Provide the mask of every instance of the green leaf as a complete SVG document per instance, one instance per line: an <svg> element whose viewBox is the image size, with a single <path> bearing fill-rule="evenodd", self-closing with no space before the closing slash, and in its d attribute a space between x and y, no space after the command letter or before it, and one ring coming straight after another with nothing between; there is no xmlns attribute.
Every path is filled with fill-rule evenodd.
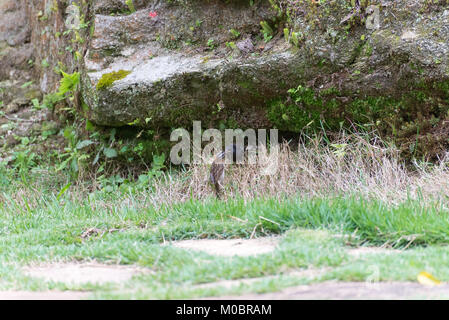
<svg viewBox="0 0 449 320"><path fill-rule="evenodd" d="M98 161L100 156L100 152L102 151L98 152L94 159L92 163L92 165L95 165Z"/></svg>
<svg viewBox="0 0 449 320"><path fill-rule="evenodd" d="M71 163L71 168L73 172L77 172L79 171L78 162L76 158L74 156Z"/></svg>
<svg viewBox="0 0 449 320"><path fill-rule="evenodd" d="M74 137L74 132L72 128L68 127L66 129L65 127L63 134L66 139L70 139Z"/></svg>
<svg viewBox="0 0 449 320"><path fill-rule="evenodd" d="M152 166L155 168L160 168L164 167L164 164L166 157L164 153L160 154L162 155L153 155L153 161Z"/></svg>
<svg viewBox="0 0 449 320"><path fill-rule="evenodd" d="M61 163L55 171L57 172L62 170L67 167L67 163L73 158L71 157L68 158Z"/></svg>
<svg viewBox="0 0 449 320"><path fill-rule="evenodd" d="M240 36L240 32L234 29L231 29L229 30L232 35L234 39L236 39Z"/></svg>
<svg viewBox="0 0 449 320"><path fill-rule="evenodd" d="M290 30L288 28L284 28L283 30L284 34L285 41L289 42L287 41L289 41Z"/></svg>
<svg viewBox="0 0 449 320"><path fill-rule="evenodd" d="M299 44L298 34L296 32L292 32L291 37L291 39L294 45L296 46L300 45Z"/></svg>
<svg viewBox="0 0 449 320"><path fill-rule="evenodd" d="M80 142L76 145L77 150L78 149L79 150L84 148L94 143L93 141L89 140L85 140Z"/></svg>
<svg viewBox="0 0 449 320"><path fill-rule="evenodd" d="M113 158L117 157L117 151L115 149L111 148L104 148L103 152L106 157L109 158Z"/></svg>
<svg viewBox="0 0 449 320"><path fill-rule="evenodd" d="M93 123L91 121L87 120L86 119L86 124L85 129L88 131L94 131L94 127L95 128Z"/></svg>
<svg viewBox="0 0 449 320"><path fill-rule="evenodd" d="M128 7L128 8L132 14L133 13L136 11L136 10L133 4L133 1L131 0L126 0L125 2Z"/></svg>
<svg viewBox="0 0 449 320"><path fill-rule="evenodd" d="M64 77L60 80L59 95L63 95L68 92L75 90L80 80L80 74L79 72L75 72L72 74L68 74L62 71L61 72L63 76Z"/></svg>
<svg viewBox="0 0 449 320"><path fill-rule="evenodd" d="M32 99L31 101L33 105L33 108L37 110L41 109L41 107L39 103L39 101L36 97L35 99Z"/></svg>
<svg viewBox="0 0 449 320"><path fill-rule="evenodd" d="M68 190L72 183L70 182L61 189L57 196L57 200L59 200L64 193Z"/></svg>
<svg viewBox="0 0 449 320"><path fill-rule="evenodd" d="M20 87L22 88L26 88L32 84L33 84L33 81L30 81L25 83Z"/></svg>

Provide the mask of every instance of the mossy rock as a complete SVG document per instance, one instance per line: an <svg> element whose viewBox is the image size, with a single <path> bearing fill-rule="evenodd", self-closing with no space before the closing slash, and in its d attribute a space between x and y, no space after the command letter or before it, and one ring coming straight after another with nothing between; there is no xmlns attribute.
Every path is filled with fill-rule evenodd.
<svg viewBox="0 0 449 320"><path fill-rule="evenodd" d="M97 90L100 90L108 88L112 86L114 82L123 79L131 73L131 71L125 70L118 70L120 71L116 71L109 73L103 74L96 86Z"/></svg>

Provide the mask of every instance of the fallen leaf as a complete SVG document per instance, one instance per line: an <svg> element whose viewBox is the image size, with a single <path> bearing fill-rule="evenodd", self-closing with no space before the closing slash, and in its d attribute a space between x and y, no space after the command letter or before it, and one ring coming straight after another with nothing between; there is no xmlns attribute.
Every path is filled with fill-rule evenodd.
<svg viewBox="0 0 449 320"><path fill-rule="evenodd" d="M441 281L437 279L429 273L424 271L422 272L420 272L417 277L418 282L423 285L432 286L440 285L441 283Z"/></svg>

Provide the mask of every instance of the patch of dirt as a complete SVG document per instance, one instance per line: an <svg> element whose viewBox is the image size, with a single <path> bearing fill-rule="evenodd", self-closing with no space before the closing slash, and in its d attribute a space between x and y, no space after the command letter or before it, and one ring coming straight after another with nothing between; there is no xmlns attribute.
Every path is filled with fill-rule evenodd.
<svg viewBox="0 0 449 320"><path fill-rule="evenodd" d="M270 253L274 250L279 240L279 237L263 237L265 238L249 239L227 239L223 240L209 239L187 240L172 242L171 244L176 247L185 249L202 251L212 255L225 256L250 256L259 254Z"/></svg>
<svg viewBox="0 0 449 320"><path fill-rule="evenodd" d="M311 285L305 285L288 288L278 292L259 294L248 294L237 296L230 296L212 297L206 299L235 299L252 300L256 299L273 300L296 300L327 299L338 300L361 299L393 299L397 300L408 299L449 299L449 284L444 284L431 287L412 282L382 282L378 283L356 282L332 282L330 281Z"/></svg>
<svg viewBox="0 0 449 320"><path fill-rule="evenodd" d="M258 281L265 280L274 280L279 279L280 275L271 275L271 276L252 278L241 279L229 280L223 280L215 282L200 284L195 286L195 288L208 288L221 287L229 289L233 287L237 287L243 284L251 284ZM322 269L310 269L297 271L289 272L282 274L282 276L294 276L300 278L307 278L311 279L316 277L329 270L327 267Z"/></svg>
<svg viewBox="0 0 449 320"><path fill-rule="evenodd" d="M374 247L356 247L358 248L353 248L348 250L347 252L351 255L357 257L367 254L379 254L379 253L383 254L387 254L400 253L402 250L388 248Z"/></svg>
<svg viewBox="0 0 449 320"><path fill-rule="evenodd" d="M131 277L140 273L150 272L150 270L131 266L109 265L94 263L59 263L55 264L50 264L35 266L30 266L23 269L24 273L32 277L41 278L47 281L51 281L67 283L73 283L77 284L82 283L95 283L100 284L110 282L123 282L131 279Z"/></svg>
<svg viewBox="0 0 449 320"><path fill-rule="evenodd" d="M78 300L86 298L89 293L85 292L73 291L43 291L39 292L17 291L0 291L0 300Z"/></svg>

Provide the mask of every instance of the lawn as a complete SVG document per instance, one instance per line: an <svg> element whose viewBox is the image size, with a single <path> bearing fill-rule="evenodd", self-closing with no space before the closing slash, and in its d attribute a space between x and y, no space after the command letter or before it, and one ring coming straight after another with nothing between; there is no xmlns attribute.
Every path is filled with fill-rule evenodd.
<svg viewBox="0 0 449 320"><path fill-rule="evenodd" d="M289 286L329 280L356 281L371 281L375 272L378 281L416 281L417 274L423 270L430 271L442 281L449 281L449 249L446 245L449 234L447 210L437 205L422 205L418 200L409 200L394 206L354 195L347 197L315 198L291 196L280 199L270 198L217 200L213 198L155 206L142 207L138 195L118 191L114 193L97 191L80 198L69 190L61 196L46 193L35 196L3 193L0 209L0 252L1 256L0 283L1 290L86 290L91 298L125 298L170 299L276 291ZM73 261L93 261L109 264L137 265L152 271L138 275L123 283L94 284L90 283L76 284L48 281L31 277L21 271L23 267L40 263L57 263ZM170 246L171 241L209 238L222 239L262 237L280 235L279 243L273 252L252 256L222 257ZM401 249L389 254L378 252L351 256L350 251L359 246L379 246ZM254 281L227 287L201 284L241 278L261 278ZM318 277L299 276L292 272L302 270L320 270Z"/></svg>
<svg viewBox="0 0 449 320"><path fill-rule="evenodd" d="M449 237L448 203L446 193L449 174L446 162L439 164L416 163L414 171L407 168L381 148L348 146L344 153L332 147L306 148L298 151L282 150L279 170L275 176L261 176L256 168L233 166L227 173L229 178L222 199L217 199L207 182L208 166L191 167L187 170L150 168L148 172L135 179L114 175L74 181L69 173L44 165L0 168L0 291L75 291L85 293L84 298L103 299L168 299L212 297L274 292L293 286L340 281L366 283L386 283L400 281L417 284L418 274L423 271L429 272L441 281L449 281L449 249L447 245ZM123 281L97 282L75 282L40 278L26 271L41 266L59 266L75 262L82 266L93 262L101 265L134 267L140 271ZM228 256L178 247L179 241L197 239L263 239L274 236L276 244L271 251L256 255L240 255Z"/></svg>

